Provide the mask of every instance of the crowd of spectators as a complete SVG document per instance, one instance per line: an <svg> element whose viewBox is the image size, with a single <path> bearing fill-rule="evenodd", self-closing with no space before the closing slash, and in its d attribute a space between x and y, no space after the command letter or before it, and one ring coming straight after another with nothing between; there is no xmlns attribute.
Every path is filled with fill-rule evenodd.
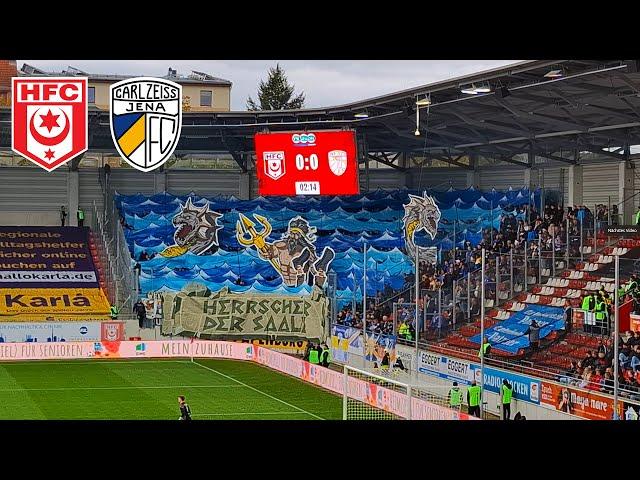
<svg viewBox="0 0 640 480"><path fill-rule="evenodd" d="M584 358L578 361L572 361L570 367L559 380L564 383L589 390L612 394L614 389L614 355L613 340L609 337L600 340L596 350L587 351ZM635 400L640 400L640 332L633 332L629 331L620 337L618 363L619 361L619 388L622 396Z"/></svg>
<svg viewBox="0 0 640 480"><path fill-rule="evenodd" d="M481 240L475 247L468 241L458 248L440 252L438 264L419 262L420 289L418 329L421 337L443 338L454 328L477 318L480 313L481 283L480 274L482 249L486 248L485 267L485 294L487 299L495 299L497 288L507 288L512 272L514 277L514 284L524 286L524 263L527 258L527 277L537 277L540 269L550 269L554 250L557 258L565 258L567 249L567 228L569 240L569 256L576 261L580 258L580 235L586 236L593 233L593 213L588 207L581 205L564 209L555 203L548 203L541 214L535 206L525 205L519 206L499 217L499 228L487 228L483 230ZM399 292L388 286L373 299L367 313L367 324L381 333L393 331L393 318L392 305L404 303L404 297L415 288L415 273L405 274L405 284ZM346 307L339 315L339 323L361 324L361 306L357 306L354 313L351 307ZM612 208L611 217L606 205L596 205L596 220L601 224L617 217L617 207ZM405 319L410 331L406 338L415 339L414 312ZM402 307L398 308L398 316L403 315ZM396 328L403 322L397 321Z"/></svg>
<svg viewBox="0 0 640 480"><path fill-rule="evenodd" d="M393 334L393 323L391 306L388 303L380 306L374 306L367 311L367 331L375 333L389 334ZM356 306L355 312L350 305L340 310L337 314L337 323L343 325L359 329L363 327L363 321L361 313Z"/></svg>
<svg viewBox="0 0 640 480"><path fill-rule="evenodd" d="M596 292L591 292L583 297L581 308L586 311L592 312L596 315L595 325L585 325L583 329L589 333L605 335L600 341L596 350L587 351L584 358L577 362L571 362L570 368L561 376L560 381L566 383L588 389L611 394L613 390L613 375L615 358L612 338L610 337L614 298L603 290ZM620 335L620 341L618 347L619 386L623 395L636 400L640 400L640 332L627 331L624 335ZM640 280L634 274L618 291L619 303L622 304L628 300L633 300L633 311L640 312ZM605 319L601 321L597 318L598 312L602 312L600 317Z"/></svg>

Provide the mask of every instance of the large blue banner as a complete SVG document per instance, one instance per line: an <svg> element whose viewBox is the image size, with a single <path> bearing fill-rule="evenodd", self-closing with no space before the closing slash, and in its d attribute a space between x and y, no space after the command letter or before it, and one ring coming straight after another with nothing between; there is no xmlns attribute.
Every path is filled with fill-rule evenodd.
<svg viewBox="0 0 640 480"><path fill-rule="evenodd" d="M540 329L540 339L544 338L553 331L564 329L564 313L562 308L537 305L527 305L525 309L519 312L512 314L510 318L498 323L485 331L485 334L488 338L493 348L513 353L517 353L519 349L525 348L529 347L529 339L526 332L534 318ZM472 337L470 340L479 344L481 340L479 334Z"/></svg>
<svg viewBox="0 0 640 480"><path fill-rule="evenodd" d="M501 219L507 215L516 220L524 217L523 206L534 200L539 206L540 190L517 189L482 191L471 188L466 190L426 191L434 199L441 215L435 232L429 232L425 222L427 212L433 212L420 190L379 190L360 195L332 197L268 197L242 201L235 198L221 196L206 198L195 195L180 196L164 193L151 196L138 195L117 195L115 200L123 219L125 236L131 254L142 266L140 284L143 295L160 290L180 291L188 284L196 282L215 292L227 286L231 292L265 293L298 295L311 293L311 270L336 273L337 301L339 306L362 300L362 277L366 274L367 294L372 297L388 289L403 290L406 275L414 272L413 260L406 253L408 238L421 248L464 248L467 241L476 245L482 240L482 230L492 225L499 229ZM292 263L297 254L287 254L284 248L293 231L305 231L304 244L309 253ZM255 234L269 247L261 251L255 248ZM253 226L253 234L247 229L238 237L237 224ZM363 246L366 242L368 248L366 269L363 263ZM286 276L280 267L283 259L287 259ZM414 225L412 237L407 237L409 224ZM275 261L276 252L284 254Z"/></svg>

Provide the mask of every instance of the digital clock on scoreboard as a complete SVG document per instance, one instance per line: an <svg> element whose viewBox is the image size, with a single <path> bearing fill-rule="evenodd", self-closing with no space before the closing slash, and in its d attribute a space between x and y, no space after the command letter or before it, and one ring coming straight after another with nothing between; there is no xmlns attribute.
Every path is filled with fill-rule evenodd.
<svg viewBox="0 0 640 480"><path fill-rule="evenodd" d="M354 131L350 130L337 131L291 132L260 133L255 135L256 164L260 195L354 195L359 193L358 166Z"/></svg>

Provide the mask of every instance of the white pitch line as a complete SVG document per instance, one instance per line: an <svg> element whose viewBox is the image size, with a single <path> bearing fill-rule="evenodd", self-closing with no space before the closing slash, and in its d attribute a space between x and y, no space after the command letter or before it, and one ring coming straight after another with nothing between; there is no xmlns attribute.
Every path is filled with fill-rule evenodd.
<svg viewBox="0 0 640 480"><path fill-rule="evenodd" d="M270 398L286 405L299 411L307 414L320 420L324 420L323 418L316 415L301 408L287 402L271 395L254 387L223 373L216 370L207 366L201 364L195 361L193 361L194 364L211 371L219 375L229 379Z"/></svg>
<svg viewBox="0 0 640 480"><path fill-rule="evenodd" d="M221 385L187 385L165 386L123 386L101 387L63 387L41 388L28 388L6 389L0 389L1 392L39 391L70 391L93 390L125 390L148 389L161 389L184 388L239 388L240 386L232 384L223 384Z"/></svg>
<svg viewBox="0 0 640 480"><path fill-rule="evenodd" d="M258 413L250 412L252 413L246 412L222 413L211 413L193 414L190 416L240 416L247 415L245 416L254 415L266 415L297 414L303 412L293 411L288 412L284 411L285 412L256 412Z"/></svg>

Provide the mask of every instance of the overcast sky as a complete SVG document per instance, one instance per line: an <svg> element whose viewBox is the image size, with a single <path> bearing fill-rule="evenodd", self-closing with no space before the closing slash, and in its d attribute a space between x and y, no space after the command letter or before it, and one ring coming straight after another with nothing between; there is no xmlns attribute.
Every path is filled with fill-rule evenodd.
<svg viewBox="0 0 640 480"><path fill-rule="evenodd" d="M347 103L476 72L514 63L516 60L429 60L409 61L405 60L375 61L281 60L215 60L120 61L90 60L18 60L18 69L25 63L47 71L60 71L70 65L88 73L160 76L166 75L169 67L177 69L180 74L188 74L193 70L204 72L233 82L231 96L232 110L246 110L246 98L250 95L255 99L257 86L260 80L265 78L269 68L279 62L284 69L290 82L296 86L296 92L305 91L307 108L323 107Z"/></svg>

